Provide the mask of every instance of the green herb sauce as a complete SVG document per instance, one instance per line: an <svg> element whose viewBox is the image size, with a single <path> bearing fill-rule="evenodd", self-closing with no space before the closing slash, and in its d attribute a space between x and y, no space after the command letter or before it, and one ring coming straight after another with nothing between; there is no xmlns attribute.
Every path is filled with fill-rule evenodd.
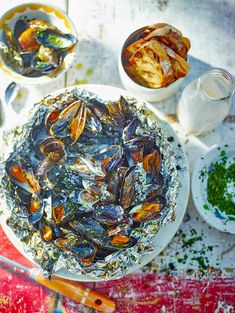
<svg viewBox="0 0 235 313"><path fill-rule="evenodd" d="M221 151L220 155L221 159L213 164L211 170L208 175L207 191L208 195L208 200L210 204L217 207L220 211L225 213L229 215L235 215L235 163L228 165L227 158L225 154L225 151Z"/></svg>

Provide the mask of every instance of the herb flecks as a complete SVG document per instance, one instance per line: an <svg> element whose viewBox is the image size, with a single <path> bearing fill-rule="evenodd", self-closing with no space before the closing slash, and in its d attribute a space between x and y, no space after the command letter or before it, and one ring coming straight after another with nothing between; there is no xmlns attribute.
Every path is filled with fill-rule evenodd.
<svg viewBox="0 0 235 313"><path fill-rule="evenodd" d="M224 150L221 150L219 156L219 160L212 164L211 169L208 174L207 191L208 197L208 202L215 207L217 207L220 211L225 213L229 215L235 216L235 163L231 164L228 164L228 159L226 154Z"/></svg>

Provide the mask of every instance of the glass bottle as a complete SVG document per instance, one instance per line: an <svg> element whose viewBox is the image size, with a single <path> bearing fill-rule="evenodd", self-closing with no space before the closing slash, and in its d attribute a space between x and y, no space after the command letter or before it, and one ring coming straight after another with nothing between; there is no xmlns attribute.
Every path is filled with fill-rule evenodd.
<svg viewBox="0 0 235 313"><path fill-rule="evenodd" d="M223 69L215 68L210 70L200 77L192 82L184 89L177 107L177 115L180 123L188 134L200 135L210 131L220 124L228 114L231 108L232 98L234 91L234 83L231 75Z"/></svg>

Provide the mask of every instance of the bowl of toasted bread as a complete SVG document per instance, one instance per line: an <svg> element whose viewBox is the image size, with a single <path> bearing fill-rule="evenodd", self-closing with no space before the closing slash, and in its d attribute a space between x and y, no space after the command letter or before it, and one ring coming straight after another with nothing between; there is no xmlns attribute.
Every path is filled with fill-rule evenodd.
<svg viewBox="0 0 235 313"><path fill-rule="evenodd" d="M190 48L190 40L182 35L181 31L170 25L165 23L158 23L152 25L143 27L137 30L130 35L123 44L119 58L119 72L122 83L127 90L132 92L144 99L151 102L157 102L165 99L173 95L178 89L189 70L188 56L188 52Z"/></svg>

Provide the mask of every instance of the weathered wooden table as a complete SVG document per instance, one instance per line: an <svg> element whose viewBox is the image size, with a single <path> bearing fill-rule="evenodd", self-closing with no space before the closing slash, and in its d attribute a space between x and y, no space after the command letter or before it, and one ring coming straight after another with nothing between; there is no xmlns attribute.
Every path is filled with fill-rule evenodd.
<svg viewBox="0 0 235 313"><path fill-rule="evenodd" d="M60 79L46 86L34 88L22 88L13 104L15 111L27 114L37 100L53 91L69 85L92 83L105 84L122 87L118 73L117 62L118 54L125 38L134 30L142 26L157 22L167 22L177 27L191 40L190 61L191 70L184 84L196 78L211 67L222 67L235 76L235 62L234 58L235 44L235 0L184 1L176 0L121 0L117 1L105 0L56 0L49 2L67 11L74 23L79 34L79 41L77 59L73 67ZM187 211L180 229L166 249L139 272L116 281L93 284L91 286L117 300L119 312L235 312L235 236L219 232L206 224L199 216L190 198ZM21 276L9 272L0 266L0 312L47 312L51 293L47 290ZM200 137L186 136L183 130L172 116L181 92L180 90L175 96L161 103L156 104L157 108L169 114L169 121L178 133L186 150L191 172L197 158L209 147L225 139L229 140L235 137L235 123L225 122L210 134ZM17 252L0 228L0 253L26 265L33 266ZM63 302L68 312L91 312L93 311L64 298ZM1 0L0 15L11 7L26 1L18 0ZM0 77L0 98L10 81L1 72ZM230 114L235 114L235 103Z"/></svg>

